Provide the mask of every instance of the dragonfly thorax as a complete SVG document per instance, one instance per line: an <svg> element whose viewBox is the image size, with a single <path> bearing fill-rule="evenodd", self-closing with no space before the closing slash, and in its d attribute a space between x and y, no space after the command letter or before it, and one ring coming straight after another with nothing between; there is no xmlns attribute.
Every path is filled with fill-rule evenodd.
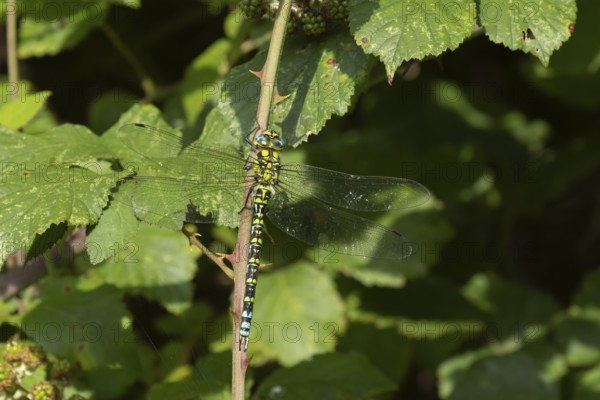
<svg viewBox="0 0 600 400"><path fill-rule="evenodd" d="M279 180L279 173L281 166L279 152L285 146L285 142L278 132L274 130L266 130L256 135L253 143L258 151L255 158L253 168L255 172L255 179L258 184L263 186L272 188L278 184Z"/></svg>

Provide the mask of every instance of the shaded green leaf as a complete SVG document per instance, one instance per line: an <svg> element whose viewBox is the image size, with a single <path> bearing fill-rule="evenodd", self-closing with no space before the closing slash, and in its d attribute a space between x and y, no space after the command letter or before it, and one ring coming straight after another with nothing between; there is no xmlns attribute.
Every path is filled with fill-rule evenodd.
<svg viewBox="0 0 600 400"><path fill-rule="evenodd" d="M161 400L165 399L174 400L224 400L231 399L231 353L227 352L208 355L200 359L195 365L191 374L179 381L161 383L152 387L148 395L148 400Z"/></svg>
<svg viewBox="0 0 600 400"><path fill-rule="evenodd" d="M27 254L26 260L29 260L43 253L47 250L51 248L54 244L64 236L67 231L67 225L64 221L63 223L51 225L43 234L36 236Z"/></svg>
<svg viewBox="0 0 600 400"><path fill-rule="evenodd" d="M135 9L139 9L141 6L141 0L109 0L110 3L121 5Z"/></svg>
<svg viewBox="0 0 600 400"><path fill-rule="evenodd" d="M106 283L110 283L131 293L140 294L150 299L157 300L173 313L179 313L189 307L192 295L192 281L196 268L195 258L199 255L197 249L190 246L186 237L181 233L162 230L158 228L146 226L140 229L134 237L124 246L113 249L115 256L104 265L94 270Z"/></svg>
<svg viewBox="0 0 600 400"><path fill-rule="evenodd" d="M409 282L404 288L399 289L363 288L352 293L350 297L356 297L359 304L355 311L355 318L359 320L395 326L404 337L421 339L428 338L442 338L448 336L454 341L473 339L473 335L482 329L481 322L483 314L466 299L454 285L440 280L427 278ZM435 301L430 300L435 297Z"/></svg>
<svg viewBox="0 0 600 400"><path fill-rule="evenodd" d="M132 94L121 90L113 90L104 93L96 98L89 106L87 112L87 118L89 122L89 128L93 131L97 133L107 130L121 118L122 114L126 113L132 106L140 100Z"/></svg>
<svg viewBox="0 0 600 400"><path fill-rule="evenodd" d="M352 42L346 34L338 33L329 36L324 41L309 43L302 41L288 41L284 50L278 71L278 90L281 95L290 95L287 99L274 106L272 113L272 123L280 127L289 145L294 146L307 139L310 134L317 134L333 115L343 115L348 111L355 88L365 80L369 60ZM262 67L266 56L266 52L260 52L252 61L232 69L224 84L218 105L208 116L201 140L218 145L236 143L243 147L244 137L254 128L260 85L260 81L248 70L259 71Z"/></svg>
<svg viewBox="0 0 600 400"><path fill-rule="evenodd" d="M199 55L187 68L185 74L181 87L182 95L182 100L188 125L193 125L196 120L202 111L207 101L218 93L220 84L219 79L223 65L227 60L228 53L231 49L231 42L226 39L221 39L216 41Z"/></svg>
<svg viewBox="0 0 600 400"><path fill-rule="evenodd" d="M366 53L378 56L385 65L389 83L402 62L412 59L421 59L427 56L436 56L449 49L454 50L470 35L473 29L475 2L471 0L459 2L451 0L350 0L349 5L349 15L350 29L356 42Z"/></svg>
<svg viewBox="0 0 600 400"><path fill-rule="evenodd" d="M595 400L600 398L600 365L598 365L593 368L587 371L580 376L576 383L573 395L573 400Z"/></svg>
<svg viewBox="0 0 600 400"><path fill-rule="evenodd" d="M444 399L458 400L481 399L525 399L529 400L538 399L543 400L559 399L559 388L555 381L549 381L545 376L539 365L525 353L518 353L503 355L492 355L488 350L481 350L476 352L464 353L444 363L440 368L438 374L440 382L440 397Z"/></svg>
<svg viewBox="0 0 600 400"><path fill-rule="evenodd" d="M64 50L74 47L86 37L92 29L104 23L109 11L109 3L105 0L92 0L82 1L58 0L50 4L42 0L38 0L28 4L29 10L34 10L23 17L19 33L19 45L18 52L20 57L25 58L35 56L54 55Z"/></svg>
<svg viewBox="0 0 600 400"><path fill-rule="evenodd" d="M377 221L382 224L402 233L408 240L413 249L412 253L408 258L400 260L392 260L355 257L328 252L322 249L314 249L311 253L314 260L329 269L338 271L368 286L401 287L405 285L407 280L423 277L431 266L438 261L440 248L455 234L440 210L440 205L433 200L429 202L419 207L389 212Z"/></svg>
<svg viewBox="0 0 600 400"><path fill-rule="evenodd" d="M365 357L357 353L333 354L316 356L311 360L293 367L276 371L265 379L260 386L256 394L257 399L277 398L282 399L318 399L323 400L344 399L348 400L370 398L394 390L394 384L373 367Z"/></svg>
<svg viewBox="0 0 600 400"><path fill-rule="evenodd" d="M551 319L559 310L557 302L551 297L524 285L506 281L491 274L477 274L466 284L463 290L465 295L484 312L488 313L489 324L488 329L492 336L510 346L520 346L526 341L541 337L545 334Z"/></svg>
<svg viewBox="0 0 600 400"><path fill-rule="evenodd" d="M600 325L598 322L577 318L566 318L560 322L556 328L556 340L563 350L569 365L576 366L588 366L600 361Z"/></svg>
<svg viewBox="0 0 600 400"><path fill-rule="evenodd" d="M479 7L479 19L486 32L486 34L493 42L502 44L513 50L520 50L534 55L539 58L543 65L547 66L551 55L556 50L571 36L570 25L575 23L577 7L575 0L562 0L508 1L498 2L494 0L481 0Z"/></svg>
<svg viewBox="0 0 600 400"><path fill-rule="evenodd" d="M22 322L24 331L47 351L74 362L78 362L84 370L94 369L110 364L128 366L136 359L131 345L132 335L130 328L126 325L129 315L121 299L122 293L114 288L107 286L102 286L91 289L80 289L75 278L52 278L43 285L40 298L36 305L24 315ZM90 308L95 311L90 314Z"/></svg>
<svg viewBox="0 0 600 400"><path fill-rule="evenodd" d="M595 321L600 322L600 271L596 270L588 273L575 297L570 311L574 315L590 319Z"/></svg>
<svg viewBox="0 0 600 400"><path fill-rule="evenodd" d="M373 365L393 382L399 382L404 379L409 370L411 360L413 353L412 342L405 337L401 336L397 330L392 328L380 329L372 325L354 323L349 325L348 329L345 335L340 338L339 344L336 350L340 352L356 351L361 353L366 356Z"/></svg>
<svg viewBox="0 0 600 400"><path fill-rule="evenodd" d="M54 128L58 125L54 115L50 111L45 108L42 108L21 130L24 134L36 135L45 133L50 130Z"/></svg>

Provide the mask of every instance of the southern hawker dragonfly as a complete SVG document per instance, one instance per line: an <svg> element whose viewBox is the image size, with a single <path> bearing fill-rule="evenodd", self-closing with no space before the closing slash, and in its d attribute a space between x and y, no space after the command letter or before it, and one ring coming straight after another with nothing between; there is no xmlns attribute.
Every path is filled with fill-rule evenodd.
<svg viewBox="0 0 600 400"><path fill-rule="evenodd" d="M265 215L282 231L306 243L335 252L365 257L389 259L402 259L410 255L412 248L406 238L396 231L366 219L340 210L335 207L359 211L381 211L418 206L429 199L430 193L424 186L412 180L401 178L351 175L308 165L280 163L279 151L285 147L285 142L278 132L269 129L258 133L251 144L256 150L256 155L248 160L236 153L203 145L197 141L184 148L181 138L176 134L143 124L127 124L120 128L118 135L128 147L149 162L148 175L133 175L127 178L135 183L131 188L129 200L137 217L143 221L178 228L185 221L195 223L211 222L232 226L237 226L244 188L250 187L250 194L245 201L245 207L252 207L253 212L244 301L240 332L239 348L247 349L258 270L260 264ZM247 169L254 169L253 177L247 178Z"/></svg>

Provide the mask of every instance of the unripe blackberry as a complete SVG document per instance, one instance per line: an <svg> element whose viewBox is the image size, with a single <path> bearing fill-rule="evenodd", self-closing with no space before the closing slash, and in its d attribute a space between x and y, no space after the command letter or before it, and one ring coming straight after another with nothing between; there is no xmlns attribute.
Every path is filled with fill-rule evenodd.
<svg viewBox="0 0 600 400"><path fill-rule="evenodd" d="M326 23L325 19L322 14L318 14L311 11L307 11L302 14L301 19L302 26L303 30L306 35L316 35L320 34L324 32L326 28Z"/></svg>
<svg viewBox="0 0 600 400"><path fill-rule="evenodd" d="M239 6L242 12L247 19L255 20L260 19L265 12L264 5L262 0L240 0Z"/></svg>
<svg viewBox="0 0 600 400"><path fill-rule="evenodd" d="M342 20L346 20L348 16L348 0L328 0L327 7L327 13L331 20L336 20L340 21Z"/></svg>
<svg viewBox="0 0 600 400"><path fill-rule="evenodd" d="M41 382L34 384L31 389L29 393L28 398L32 400L56 400L56 393L55 389L50 382L46 381L41 381Z"/></svg>

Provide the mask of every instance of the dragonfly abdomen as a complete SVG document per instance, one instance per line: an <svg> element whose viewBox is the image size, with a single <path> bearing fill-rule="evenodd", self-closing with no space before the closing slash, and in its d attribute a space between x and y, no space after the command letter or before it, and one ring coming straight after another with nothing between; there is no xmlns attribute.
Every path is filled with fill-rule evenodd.
<svg viewBox="0 0 600 400"><path fill-rule="evenodd" d="M239 346L241 351L242 346L247 349L252 317L258 273L261 256L264 225L264 218L266 207L272 195L270 186L259 184L255 189L253 197L253 212L251 229L250 234L250 242L248 252L248 263L246 272L245 289L241 318L240 331L240 341Z"/></svg>

